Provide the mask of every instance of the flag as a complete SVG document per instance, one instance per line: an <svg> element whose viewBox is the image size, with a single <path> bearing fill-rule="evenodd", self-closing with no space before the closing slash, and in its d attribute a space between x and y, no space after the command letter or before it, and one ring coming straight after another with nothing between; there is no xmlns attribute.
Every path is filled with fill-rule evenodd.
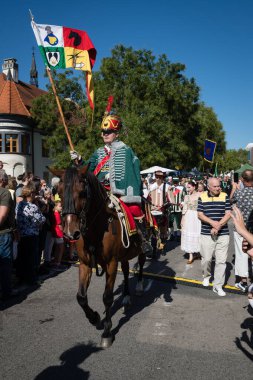
<svg viewBox="0 0 253 380"><path fill-rule="evenodd" d="M216 146L216 142L207 139L205 140L204 151L204 158L206 161L213 162L214 155Z"/></svg>
<svg viewBox="0 0 253 380"><path fill-rule="evenodd" d="M75 29L62 26L58 26L45 24L36 24L33 20L31 24L35 35L39 49L43 58L45 65L52 69L59 69L71 68L86 71L86 84L88 100L91 108L94 109L94 92L92 80L92 68L95 62L96 56L96 50L91 40L86 32Z"/></svg>

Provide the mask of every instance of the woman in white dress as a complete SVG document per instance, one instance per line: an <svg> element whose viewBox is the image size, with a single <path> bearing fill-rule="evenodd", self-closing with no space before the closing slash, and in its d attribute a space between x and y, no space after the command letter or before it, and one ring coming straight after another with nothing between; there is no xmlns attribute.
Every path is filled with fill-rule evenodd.
<svg viewBox="0 0 253 380"><path fill-rule="evenodd" d="M181 225L182 229L181 240L181 249L189 254L189 258L186 264L190 264L195 260L194 253L200 252L200 239L201 223L197 215L197 209L199 194L196 190L196 182L190 181L187 185L187 194L184 199L184 203L182 213L183 214L182 219Z"/></svg>

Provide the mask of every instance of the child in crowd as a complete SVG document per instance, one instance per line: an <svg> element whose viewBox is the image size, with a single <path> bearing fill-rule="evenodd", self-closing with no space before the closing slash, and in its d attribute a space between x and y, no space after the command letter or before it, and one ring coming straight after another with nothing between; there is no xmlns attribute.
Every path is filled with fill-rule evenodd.
<svg viewBox="0 0 253 380"><path fill-rule="evenodd" d="M63 228L62 224L61 215L62 209L62 205L60 200L56 200L55 203L51 230L55 245L55 253L54 264L53 268L56 270L62 270L66 268L61 266L61 262L64 250Z"/></svg>

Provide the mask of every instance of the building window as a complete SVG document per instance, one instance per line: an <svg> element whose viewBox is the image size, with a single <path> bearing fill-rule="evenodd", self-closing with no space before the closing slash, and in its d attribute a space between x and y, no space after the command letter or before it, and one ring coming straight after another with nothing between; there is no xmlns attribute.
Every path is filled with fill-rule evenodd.
<svg viewBox="0 0 253 380"><path fill-rule="evenodd" d="M42 157L47 157L45 158L49 157L49 150L47 146L46 139L44 138L42 138Z"/></svg>
<svg viewBox="0 0 253 380"><path fill-rule="evenodd" d="M2 139L2 134L0 134L0 152L3 152L3 148Z"/></svg>
<svg viewBox="0 0 253 380"><path fill-rule="evenodd" d="M30 150L30 135L28 134L21 134L21 153L25 154L29 154L31 153Z"/></svg>
<svg viewBox="0 0 253 380"><path fill-rule="evenodd" d="M8 153L17 153L19 149L18 142L18 134L5 134L5 152Z"/></svg>

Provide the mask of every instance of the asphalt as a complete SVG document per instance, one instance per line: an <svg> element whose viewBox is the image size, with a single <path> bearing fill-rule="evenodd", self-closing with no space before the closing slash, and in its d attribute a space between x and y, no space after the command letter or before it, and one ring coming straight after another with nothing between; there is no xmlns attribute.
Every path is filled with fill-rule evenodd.
<svg viewBox="0 0 253 380"><path fill-rule="evenodd" d="M22 380L81 379L130 380L143 379L180 380L184 379L197 380L218 380L242 378L246 380L252 380L253 358L252 333L253 319L251 310L248 306L247 297L229 293L226 297L219 297L214 293L203 288L192 287L174 283L145 278L143 297L137 297L134 293L137 278L130 276L130 286L132 306L125 313L121 306L122 298L122 274L117 276L114 295L115 301L112 310L113 333L116 339L111 347L103 350L100 346L101 330L97 330L89 324L75 297L78 284L78 268L71 266L68 270L46 279L40 287L27 290L24 294L0 313L0 355L1 359L0 378L6 380ZM104 277L98 278L94 274L88 291L89 304L103 316L104 306L102 300L105 283Z"/></svg>
<svg viewBox="0 0 253 380"><path fill-rule="evenodd" d="M153 279L178 283L188 286L200 287L203 288L202 283L203 278L202 277L201 260L199 259L195 260L192 264L187 264L188 257L180 247L180 241L170 241L168 240L163 250L158 250L156 259L147 259L144 268L144 276ZM235 287L235 281L234 262L235 254L233 236L233 227L231 221L229 224L230 234L230 238L227 261L226 265L225 282L224 288L226 292L230 292L238 294L244 294ZM131 272L134 274L138 272L138 265L134 259L130 264ZM210 286L206 289L211 291L213 277L211 277ZM212 275L214 270L215 260L213 257L212 268Z"/></svg>

